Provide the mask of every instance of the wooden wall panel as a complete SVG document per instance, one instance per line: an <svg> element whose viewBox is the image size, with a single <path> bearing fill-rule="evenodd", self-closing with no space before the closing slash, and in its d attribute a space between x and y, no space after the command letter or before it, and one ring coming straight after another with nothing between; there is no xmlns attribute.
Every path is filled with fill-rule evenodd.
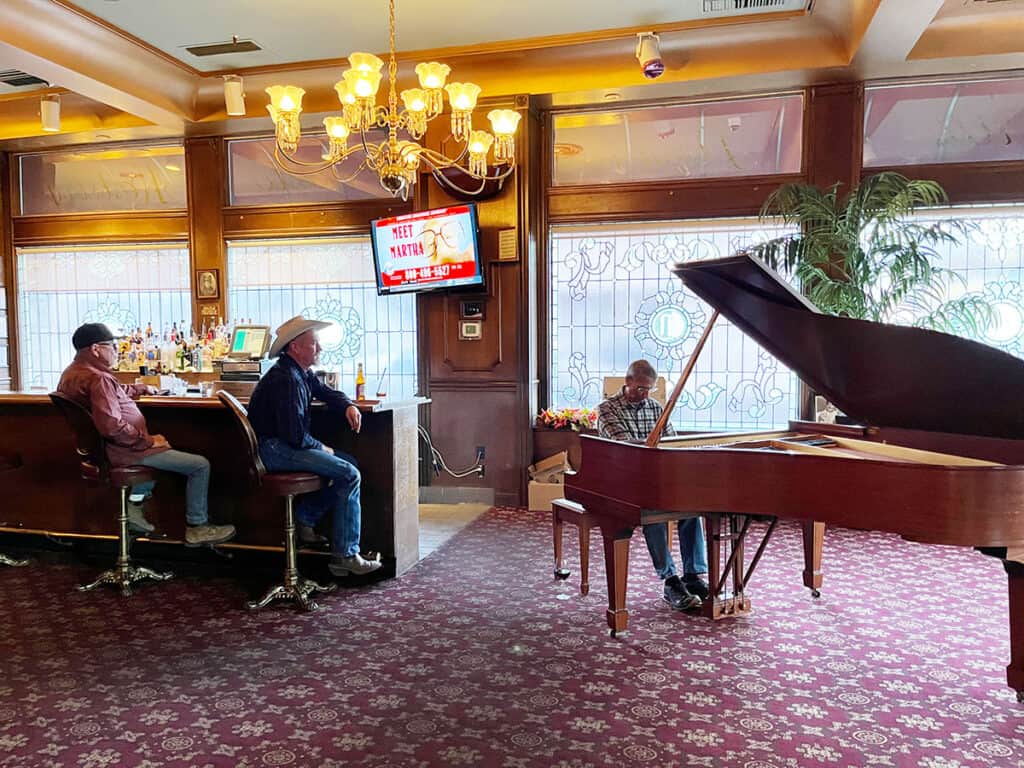
<svg viewBox="0 0 1024 768"><path fill-rule="evenodd" d="M452 383L441 383L431 386L431 431L434 447L441 452L447 464L455 470L473 465L477 446L485 446L485 476L454 479L443 474L431 480L432 484L467 487L494 488L496 504L517 505L522 503L522 488L526 465L520 455L526 431L521 387L515 382L468 385Z"/></svg>
<svg viewBox="0 0 1024 768"><path fill-rule="evenodd" d="M373 219L399 215L413 211L412 204L399 200L379 200L321 205L301 205L246 207L233 207L225 209L223 218L224 236L228 239L271 237L302 237L369 233L368 222Z"/></svg>
<svg viewBox="0 0 1024 768"><path fill-rule="evenodd" d="M431 480L436 485L493 487L500 503L522 503L525 492L525 467L529 464L531 411L530 378L533 369L530 309L531 295L531 260L536 251L536 224L528 195L533 174L537 173L535 144L539 139L537 117L529 113L526 99L516 99L515 107L523 113L517 144L519 166L496 197L477 203L487 283L485 292L426 294L419 296L420 356L425 362L424 394L432 398L429 424L435 444L452 467L473 463L476 445L486 445L487 476L482 480L442 477ZM478 340L459 340L461 300L483 300L482 338ZM417 208L434 208L456 202L432 180L424 180ZM518 259L499 262L497 258L499 232L508 229L516 230ZM489 436L494 443L479 440Z"/></svg>

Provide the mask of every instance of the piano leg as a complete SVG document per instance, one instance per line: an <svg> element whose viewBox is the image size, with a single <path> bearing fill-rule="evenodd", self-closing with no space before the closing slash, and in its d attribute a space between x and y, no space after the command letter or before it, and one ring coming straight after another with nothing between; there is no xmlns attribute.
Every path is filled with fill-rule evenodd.
<svg viewBox="0 0 1024 768"><path fill-rule="evenodd" d="M556 509L553 513L553 534L554 556L555 561L554 576L559 579L563 580L567 579L570 574L570 570L564 567L563 554L563 534L564 524Z"/></svg>
<svg viewBox="0 0 1024 768"><path fill-rule="evenodd" d="M603 539L608 592L608 600L607 621L613 637L626 632L628 624L628 611L626 607L626 594L630 540L633 532L633 528L614 528L602 526L601 531Z"/></svg>
<svg viewBox="0 0 1024 768"><path fill-rule="evenodd" d="M1024 563L1008 560L1003 560L1008 579L1011 659L1007 669L1007 681L1009 686L1015 690L1018 702L1024 703Z"/></svg>
<svg viewBox="0 0 1024 768"><path fill-rule="evenodd" d="M811 590L812 597L819 598L822 581L821 564L825 526L824 522L810 521L802 521L805 568L803 572L803 584Z"/></svg>

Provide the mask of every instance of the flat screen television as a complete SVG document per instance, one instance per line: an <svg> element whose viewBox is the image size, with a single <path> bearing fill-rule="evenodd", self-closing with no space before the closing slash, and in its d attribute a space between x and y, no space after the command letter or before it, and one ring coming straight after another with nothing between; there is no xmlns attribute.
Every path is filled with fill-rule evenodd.
<svg viewBox="0 0 1024 768"><path fill-rule="evenodd" d="M447 289L467 289L484 286L484 272L479 243L476 205L462 204L438 209L373 220L371 224L371 240L379 295Z"/></svg>

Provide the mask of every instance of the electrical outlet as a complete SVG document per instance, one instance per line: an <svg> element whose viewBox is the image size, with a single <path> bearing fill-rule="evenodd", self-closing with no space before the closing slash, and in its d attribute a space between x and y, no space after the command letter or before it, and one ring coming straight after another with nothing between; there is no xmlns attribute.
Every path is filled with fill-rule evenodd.
<svg viewBox="0 0 1024 768"><path fill-rule="evenodd" d="M476 449L477 456L477 460L481 462L485 460L485 446L477 446Z"/></svg>

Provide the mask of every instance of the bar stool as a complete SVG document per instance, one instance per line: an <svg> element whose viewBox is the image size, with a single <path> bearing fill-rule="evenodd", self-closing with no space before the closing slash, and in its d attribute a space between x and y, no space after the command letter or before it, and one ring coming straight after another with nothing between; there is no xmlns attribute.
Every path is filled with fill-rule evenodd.
<svg viewBox="0 0 1024 768"><path fill-rule="evenodd" d="M20 454L16 453L0 453L0 472L16 469L22 465L22 459ZM19 567L27 565L29 561L15 558L0 553L0 565L6 565L15 567Z"/></svg>
<svg viewBox="0 0 1024 768"><path fill-rule="evenodd" d="M173 573L156 571L148 568L132 565L129 554L130 541L128 529L127 504L131 486L153 481L156 471L144 466L111 467L107 459L105 441L96 428L88 411L82 406L59 393L50 393L50 399L71 427L80 461L80 475L87 483L113 486L120 490L119 530L118 534L119 552L114 568L100 574L93 582L76 587L80 591L88 591L102 584L109 584L119 587L124 596L131 596L133 584L145 579L164 581L173 578Z"/></svg>
<svg viewBox="0 0 1024 768"><path fill-rule="evenodd" d="M272 496L285 498L285 566L283 583L270 588L262 599L248 602L247 607L251 610L261 609L277 599L296 601L305 611L314 611L319 607L312 596L317 592L331 592L338 586L333 583L322 585L299 574L297 567L297 553L294 514L294 500L296 496L320 490L324 485L323 477L307 472L267 472L259 455L257 437L248 419L245 407L232 395L225 391L218 391L218 397L233 416L233 420L247 450L250 478L259 492Z"/></svg>

